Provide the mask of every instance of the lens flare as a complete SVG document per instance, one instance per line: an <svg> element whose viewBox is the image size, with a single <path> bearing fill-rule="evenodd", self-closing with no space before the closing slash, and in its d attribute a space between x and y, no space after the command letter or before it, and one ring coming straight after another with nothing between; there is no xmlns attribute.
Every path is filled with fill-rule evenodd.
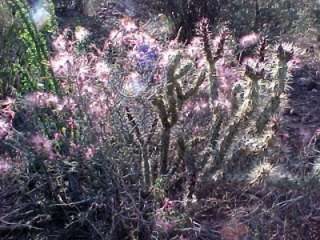
<svg viewBox="0 0 320 240"><path fill-rule="evenodd" d="M44 0L38 0L32 7L32 13L31 11L32 18L38 30L41 30L51 18L51 16L50 12L48 8L48 3Z"/></svg>

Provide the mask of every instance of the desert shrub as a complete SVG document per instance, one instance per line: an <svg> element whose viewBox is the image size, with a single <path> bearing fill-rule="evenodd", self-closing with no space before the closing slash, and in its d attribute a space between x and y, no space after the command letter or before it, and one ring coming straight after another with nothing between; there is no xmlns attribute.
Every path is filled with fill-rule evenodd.
<svg viewBox="0 0 320 240"><path fill-rule="evenodd" d="M128 17L121 19L117 28L110 32L103 45L95 45L88 30L82 27L61 31L52 42L50 57L39 44L45 42L32 23L27 35L37 33L36 37L28 40L35 51L38 64L49 57L49 66L57 81L59 92L49 91L52 87L39 87L38 82L31 86L23 88L23 94L2 103L0 117L0 154L21 159L26 167L19 170L20 177L14 183L23 194L16 199L11 199L12 193L5 196L17 210L4 206L5 220L16 222L14 230L9 226L0 229L8 236L26 231L32 238L45 239L53 234L59 239L76 237L86 239L168 239L173 238L188 239L217 239L229 236L233 226L238 232L233 234L238 238L251 234L266 239L279 229L286 230L269 211L270 203L286 222L285 209L291 210L305 199L313 204L312 200L298 196L297 192L281 193L281 189L300 189L318 183L313 174L308 180L287 173L281 176L283 165L278 165L281 152L278 136L280 120L278 114L285 107L288 83L298 49L287 43L273 44L261 33L252 33L239 38L238 33L215 20L198 19L206 10L206 16L216 6L224 7L221 1L211 6L202 1L200 11L190 18L194 25L189 42L179 42L179 37L186 38L188 33L179 32L175 39L169 40L165 37L154 37ZM243 200L252 203L252 195L259 200L259 207L242 217L235 214L229 219L231 208L242 213ZM230 224L226 226L200 223L209 212L214 219L228 220ZM174 17L184 19L197 4L187 2ZM260 216L264 216L270 224L278 224L266 233L262 232ZM263 189L258 193L269 197L252 194L251 190L258 189L263 184ZM279 193L267 193L271 189L277 188ZM250 22L250 29L260 25ZM288 216L298 216L295 211ZM313 140L316 148L316 136ZM241 223L244 218L247 224Z"/></svg>

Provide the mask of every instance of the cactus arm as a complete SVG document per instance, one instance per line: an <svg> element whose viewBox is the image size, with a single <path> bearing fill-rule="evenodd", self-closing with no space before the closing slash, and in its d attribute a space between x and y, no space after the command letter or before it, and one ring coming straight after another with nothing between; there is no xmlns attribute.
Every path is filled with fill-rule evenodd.
<svg viewBox="0 0 320 240"><path fill-rule="evenodd" d="M158 108L159 114L160 119L162 124L161 137L161 142L160 163L160 174L162 175L167 173L168 165L168 156L170 144L170 140L171 130L172 126L176 123L178 118L177 115L176 104L177 106L176 100L174 94L174 90L176 83L174 76L177 67L180 61L181 56L179 54L174 57L172 62L168 66L166 74L167 81L166 88L166 95L168 103L168 108L167 110L162 97L155 98L152 103Z"/></svg>
<svg viewBox="0 0 320 240"><path fill-rule="evenodd" d="M203 70L197 78L197 79L192 87L185 93L184 94L181 86L179 82L176 82L176 86L175 87L178 103L178 109L180 110L184 102L186 101L191 97L195 95L199 89L199 88L205 80L206 78L206 74L204 70Z"/></svg>
<svg viewBox="0 0 320 240"><path fill-rule="evenodd" d="M137 139L140 144L143 145L144 143L144 141L140 130L129 108L130 107L126 107L125 112L126 110L127 117L129 121L129 122L133 129Z"/></svg>
<svg viewBox="0 0 320 240"><path fill-rule="evenodd" d="M209 64L209 66L213 66L215 64L214 61L214 57L213 53L211 49L210 42L210 34L207 26L203 26L203 28L201 32L202 33L203 45L203 49L207 60Z"/></svg>
<svg viewBox="0 0 320 240"><path fill-rule="evenodd" d="M276 112L279 107L280 103L280 96L276 95L273 95L270 100L261 113L259 117L256 122L256 133L260 134L265 128L270 119L271 116Z"/></svg>
<svg viewBox="0 0 320 240"><path fill-rule="evenodd" d="M231 101L230 99L231 105L230 116L233 116L236 112L239 107L238 100L237 98L239 93L243 90L242 89L239 85L237 85L232 88L231 97Z"/></svg>
<svg viewBox="0 0 320 240"><path fill-rule="evenodd" d="M142 170L144 181L144 182L148 188L149 187L151 183L151 175L148 150L149 150L149 145L154 134L156 130L158 122L158 118L155 118L152 124L151 129L147 136L147 138L145 141L144 139L139 128L137 123L128 106L125 109L129 122L133 129L141 149L141 158L140 167Z"/></svg>
<svg viewBox="0 0 320 240"><path fill-rule="evenodd" d="M142 157L142 169L143 173L144 181L147 187L149 187L151 183L150 170L150 166L148 156L148 148L145 144L143 147L142 145L141 159Z"/></svg>
<svg viewBox="0 0 320 240"><path fill-rule="evenodd" d="M220 167L227 152L232 144L232 141L239 130L242 123L246 121L250 115L254 110L256 106L258 95L258 82L259 76L251 74L251 70L247 69L246 76L246 80L248 85L244 97L244 101L235 117L233 118L228 126L223 138L219 144L217 154L215 158L215 166Z"/></svg>
<svg viewBox="0 0 320 240"><path fill-rule="evenodd" d="M193 65L190 63L182 67L178 73L174 75L174 79L178 80L179 79L180 79L186 75L191 69Z"/></svg>
<svg viewBox="0 0 320 240"><path fill-rule="evenodd" d="M178 110L181 110L183 104L186 100L194 95L198 90L201 84L204 82L206 75L204 71L201 72L194 85L191 89L184 94L181 86L177 80L182 77L190 71L192 65L188 65L180 70L176 75L177 68L180 62L181 56L180 54L177 54L168 66L166 74L167 84L166 83L165 95L167 102L167 107L164 102L163 97L157 97L153 100L153 104L157 107L160 119L162 124L161 137L160 169L160 174L166 174L168 169L168 157L170 144L171 132L172 127L177 123L178 119Z"/></svg>
<svg viewBox="0 0 320 240"><path fill-rule="evenodd" d="M176 89L175 87L177 98L178 109L181 110L183 104L185 100L184 99L184 94L181 86L179 82L176 83Z"/></svg>
<svg viewBox="0 0 320 240"><path fill-rule="evenodd" d="M151 129L147 137L146 143L148 146L151 142L152 138L154 135L156 131L158 123L158 118L155 118L152 124Z"/></svg>
<svg viewBox="0 0 320 240"><path fill-rule="evenodd" d="M268 103L265 107L257 120L256 125L256 131L257 133L261 133L269 121L271 116L277 111L280 105L281 99L281 95L285 92L286 84L287 86L288 70L287 63L290 58L285 58L280 56L278 56L278 60L276 72L276 82L274 87L273 88L273 93L271 98Z"/></svg>
<svg viewBox="0 0 320 240"><path fill-rule="evenodd" d="M214 55L213 55L211 50L206 48L210 47L209 46L208 39L205 37L208 36L204 34L204 50L206 54L207 60L209 64L209 75L210 97L210 104L212 111L213 117L211 129L211 146L214 153L215 151L216 144L219 137L219 134L223 120L223 113L221 108L217 105L215 103L218 97L219 82L216 76L216 69L215 64L216 66L217 61L223 57L224 47L227 35L229 34L224 30L220 33L218 45Z"/></svg>
<svg viewBox="0 0 320 240"><path fill-rule="evenodd" d="M158 114L162 124L162 129L160 134L161 136L161 141L160 139L161 144L160 159L160 174L166 174L167 171L169 146L170 144L170 137L171 129L172 125L170 124L173 123L169 121L169 116L168 114L163 100L162 97L158 97L153 100L153 104L157 107L158 111Z"/></svg>
<svg viewBox="0 0 320 240"><path fill-rule="evenodd" d="M194 83L193 87L190 88L182 97L183 101L185 101L196 94L196 93L199 89L199 88L205 80L206 79L206 75L205 71L202 71L199 75L195 83Z"/></svg>
<svg viewBox="0 0 320 240"><path fill-rule="evenodd" d="M167 78L166 93L167 98L168 102L168 113L170 117L170 125L172 126L176 123L178 119L177 108L177 104L174 90L177 84L177 80L174 76L176 70L179 64L181 59L181 55L177 54L173 59L173 60L168 66L166 78Z"/></svg>
<svg viewBox="0 0 320 240"><path fill-rule="evenodd" d="M168 167L168 157L170 144L171 132L171 128L162 128L161 135L161 141L160 166L160 174L163 175L167 173Z"/></svg>
<svg viewBox="0 0 320 240"><path fill-rule="evenodd" d="M218 106L217 105L214 109L214 110L213 114L215 118L212 124L211 129L211 138L210 143L211 141L211 147L214 152L220 135L220 131L223 121L223 114L222 109Z"/></svg>
<svg viewBox="0 0 320 240"><path fill-rule="evenodd" d="M170 123L168 118L168 114L162 97L161 96L156 98L152 100L152 102L155 107L156 105L159 115L159 117L161 121L163 127L166 128L170 128Z"/></svg>

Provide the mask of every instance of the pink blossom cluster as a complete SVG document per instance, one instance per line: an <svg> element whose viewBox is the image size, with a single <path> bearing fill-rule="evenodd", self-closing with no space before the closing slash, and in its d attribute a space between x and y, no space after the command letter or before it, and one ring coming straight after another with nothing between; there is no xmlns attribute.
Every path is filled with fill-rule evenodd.
<svg viewBox="0 0 320 240"><path fill-rule="evenodd" d="M205 67L206 63L206 59L204 54L203 51L203 42L201 38L202 37L194 37L191 41L186 47L185 52L188 57L195 61L196 65L196 67L200 69L200 68Z"/></svg>
<svg viewBox="0 0 320 240"><path fill-rule="evenodd" d="M7 99L4 103L2 109L0 109L0 140L2 140L8 137L10 134L13 128L12 126L13 120L15 116L15 112L12 110L13 100L11 99Z"/></svg>
<svg viewBox="0 0 320 240"><path fill-rule="evenodd" d="M293 73L298 70L302 68L303 68L304 65L302 59L296 56L292 58L288 63L288 70L292 73Z"/></svg>
<svg viewBox="0 0 320 240"><path fill-rule="evenodd" d="M259 42L260 36L259 34L255 33L251 33L247 35L246 35L241 38L240 37L239 44L241 48L247 48L253 46Z"/></svg>
<svg viewBox="0 0 320 240"><path fill-rule="evenodd" d="M223 58L216 62L216 68L217 76L219 84L219 91L217 103L218 104L223 108L228 111L229 111L231 107L231 102L230 102L232 95L231 97L232 89L233 87L236 82L240 81L241 77L240 73L229 64L228 64L224 58Z"/></svg>
<svg viewBox="0 0 320 240"><path fill-rule="evenodd" d="M166 198L164 201L163 206L156 211L156 215L155 222L158 229L166 233L167 233L173 230L176 225L176 223L174 220L169 217L172 212L173 211L174 211L175 206L174 202Z"/></svg>
<svg viewBox="0 0 320 240"><path fill-rule="evenodd" d="M73 118L78 114L85 115L91 119L90 121L95 124L95 127L99 127L103 121L105 126L108 122L104 120L109 112L110 108L116 101L117 96L111 93L115 90L111 88L109 81L111 79L112 69L105 58L106 49L100 49L94 46L87 52L79 54L76 50L76 43L77 39L67 38L62 32L53 43L54 52L50 60L51 66L54 73L57 77L59 77L62 89L66 94L65 98L55 100L55 104L59 106L59 109L67 109L73 112ZM43 97L41 96L50 94L41 94L33 95L29 97L34 103L38 99L40 100L40 104L47 105L48 99L54 100L52 96ZM75 124L68 124L69 127L73 128L78 124L74 123ZM75 120L69 121L70 119L66 122L75 122ZM83 29L80 31L85 31L87 34L87 30Z"/></svg>
<svg viewBox="0 0 320 240"><path fill-rule="evenodd" d="M44 158L51 160L55 158L55 154L54 152L53 145L52 141L48 139L48 138L41 134L34 134L30 137L29 142L29 144L33 151L38 155Z"/></svg>
<svg viewBox="0 0 320 240"><path fill-rule="evenodd" d="M51 107L55 108L60 104L61 100L55 95L51 93L36 91L38 92L34 92L26 94L23 99L23 103L27 106L31 108L37 107L40 108L51 108Z"/></svg>
<svg viewBox="0 0 320 240"><path fill-rule="evenodd" d="M208 112L209 108L209 102L207 98L203 97L202 98L200 97L187 102L184 106L183 109L183 114L187 117L191 116L193 114L199 114Z"/></svg>
<svg viewBox="0 0 320 240"><path fill-rule="evenodd" d="M53 71L56 77L64 77L68 75L69 74L74 63L74 55L72 54L73 48L73 41L67 39L65 35L68 30L66 29L63 33L59 35L53 40L52 45L54 52L53 56L50 59L50 64Z"/></svg>
<svg viewBox="0 0 320 240"><path fill-rule="evenodd" d="M70 111L74 111L76 104L73 99L68 96L63 97L59 97L56 95L52 93L37 91L26 94L26 95L23 96L22 101L23 105L25 106L27 110L32 111L38 108L40 109L45 108L50 108L59 111L66 110Z"/></svg>
<svg viewBox="0 0 320 240"><path fill-rule="evenodd" d="M110 41L118 46L123 47L131 48L131 49L137 45L144 43L152 45L155 44L156 40L144 31L141 30L131 18L125 17L120 22L120 26L119 28L112 31L109 36Z"/></svg>
<svg viewBox="0 0 320 240"><path fill-rule="evenodd" d="M0 160L0 174L7 172L13 167L10 163L4 160Z"/></svg>
<svg viewBox="0 0 320 240"><path fill-rule="evenodd" d="M11 127L10 123L3 119L0 119L0 140L1 140L5 139L8 135L11 128Z"/></svg>

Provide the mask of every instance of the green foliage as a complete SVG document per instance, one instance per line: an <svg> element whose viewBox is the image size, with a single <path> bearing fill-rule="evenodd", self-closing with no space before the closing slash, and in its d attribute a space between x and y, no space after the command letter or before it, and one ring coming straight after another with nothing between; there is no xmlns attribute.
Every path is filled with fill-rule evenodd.
<svg viewBox="0 0 320 240"><path fill-rule="evenodd" d="M1 65L5 67L1 70L2 74L7 76L2 81L3 88L2 91L15 89L18 93L22 93L34 90L39 90L58 91L58 84L50 70L48 62L49 54L47 44L47 40L50 36L50 33L54 32L55 28L54 12L52 10L52 5L48 4L48 10L51 16L51 19L45 22L42 29L37 29L37 26L33 19L31 9L24 0L8 0L2 6L3 11L8 11L12 20L4 29L6 29L2 32L4 41L2 43L6 59L2 59ZM4 95L9 94L8 92L3 92Z"/></svg>

